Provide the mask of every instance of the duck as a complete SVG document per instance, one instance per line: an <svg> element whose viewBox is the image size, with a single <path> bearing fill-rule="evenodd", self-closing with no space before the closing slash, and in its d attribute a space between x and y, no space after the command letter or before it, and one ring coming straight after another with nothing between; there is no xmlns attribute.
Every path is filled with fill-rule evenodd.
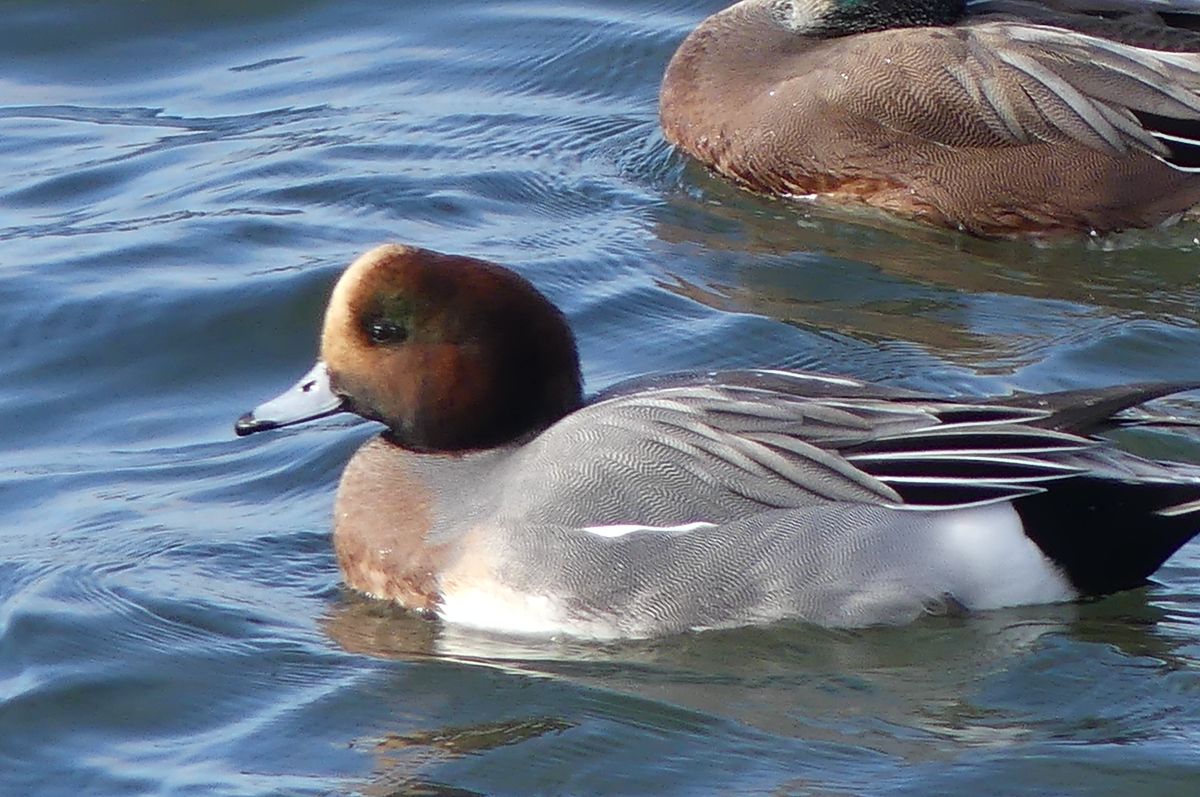
<svg viewBox="0 0 1200 797"><path fill-rule="evenodd" d="M343 579L351 589L450 624L504 634L623 639L790 621L835 627L905 624L931 614L973 613L1020 605L1067 602L1142 586L1166 559L1200 532L1200 466L1141 458L1097 436L1100 432L1157 418L1138 406L1200 384L1143 384L991 398L944 398L840 376L766 368L639 375L585 397L575 339L563 313L520 274L489 261L390 243L359 256L336 281L324 318L318 362L290 389L239 418L234 430L244 436L348 411L383 425L347 462L334 501L333 544Z"/></svg>
<svg viewBox="0 0 1200 797"><path fill-rule="evenodd" d="M1200 1L1191 0L743 0L703 20L682 42L666 67L659 94L660 123L667 141L717 174L759 194L811 198L873 209L985 237L1035 237L1106 233L1164 225L1195 216L1200 200L1200 29Z"/></svg>

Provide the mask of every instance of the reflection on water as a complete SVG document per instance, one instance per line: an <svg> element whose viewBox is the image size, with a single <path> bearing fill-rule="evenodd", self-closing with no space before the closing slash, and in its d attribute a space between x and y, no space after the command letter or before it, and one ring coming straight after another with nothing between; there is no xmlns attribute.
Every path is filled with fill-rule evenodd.
<svg viewBox="0 0 1200 797"><path fill-rule="evenodd" d="M435 797L453 797L457 795L473 795L482 793L447 786L423 779L420 773L432 763L478 754L566 730L574 726L569 723L552 718L534 718L403 734L388 734L370 744L371 752L375 759L375 775L362 788L363 795L382 797L399 794L420 794Z"/></svg>
<svg viewBox="0 0 1200 797"><path fill-rule="evenodd" d="M656 225L655 234L671 244L688 246L710 258L732 260L732 267L700 283L672 273L659 286L719 310L760 314L808 328L826 330L874 341L903 340L985 373L1008 373L1044 357L1049 349L1077 346L1101 336L1121 334L1132 320L1145 327L1194 326L1200 321L1200 280L1195 278L1200 226L1192 223L1154 231L1138 231L1094 241L1044 243L977 239L875 213L749 197L725 186L708 184L702 200L687 194L672 197L671 218ZM1200 372L1195 366L1174 378L1195 378Z"/></svg>
<svg viewBox="0 0 1200 797"><path fill-rule="evenodd" d="M1096 656L1138 673L1180 671L1196 665L1175 652L1176 643L1157 632L1167 613L1148 602L1140 591L1085 604L1026 608L962 618L930 618L912 627L840 631L795 624L686 635L667 639L596 644L563 639L516 638L445 626L378 602L344 593L322 621L323 630L347 652L400 661L446 660L635 697L758 728L762 732L834 745L865 746L909 763L956 759L966 746L995 748L1024 743L1047 732L1113 739L1138 731L1128 716L1106 712L1103 689L1079 674L1080 657ZM442 739L512 744L541 732L562 731L571 724L562 719L534 717L495 727L433 729L390 737L446 752ZM1040 671L1062 682L1067 692L1047 684L1029 693L1030 681L1012 674ZM1160 710L1200 717L1200 706L1178 707L1160 695L1152 699Z"/></svg>

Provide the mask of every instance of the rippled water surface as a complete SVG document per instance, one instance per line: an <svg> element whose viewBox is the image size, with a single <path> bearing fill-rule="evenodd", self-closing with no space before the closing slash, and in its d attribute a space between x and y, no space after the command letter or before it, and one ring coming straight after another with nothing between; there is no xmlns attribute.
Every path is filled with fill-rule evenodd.
<svg viewBox="0 0 1200 797"><path fill-rule="evenodd" d="M682 35L722 2L202 2L0 3L0 404L0 519L0 795L232 794L989 794L1186 795L1200 786L1200 543L1183 549L1146 589L1087 604L926 621L909 628L836 633L796 625L620 644L507 640L449 630L342 592L329 544L330 507L340 467L373 427L341 419L239 441L231 421L308 368L327 291L344 264L371 244L397 239L516 266L565 309L577 331L589 387L654 369L769 364L816 368L921 388L972 394L1160 379L1200 380L1200 227L1050 244L986 242L882 219L748 197L687 164L662 141L655 120L658 76ZM1125 441L1152 455L1200 460L1196 437L1142 433ZM1169 407L1200 417L1195 393Z"/></svg>

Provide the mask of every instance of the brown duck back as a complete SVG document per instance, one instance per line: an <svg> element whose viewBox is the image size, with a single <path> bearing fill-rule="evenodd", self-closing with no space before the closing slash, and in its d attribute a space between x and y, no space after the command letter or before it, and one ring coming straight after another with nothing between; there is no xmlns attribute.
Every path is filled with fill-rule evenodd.
<svg viewBox="0 0 1200 797"><path fill-rule="evenodd" d="M1073 138L1074 108L1045 86L1006 66L1004 59L1025 57L1020 44L998 58L980 49L1000 36L1002 28L974 28L984 22L973 17L956 27L900 29L829 39L800 35L745 2L706 20L681 46L667 69L661 92L661 118L666 138L708 167L752 190L776 195L820 195L857 202L979 234L1114 230L1157 225L1200 205L1200 175L1175 168L1124 141L1106 149ZM985 84L1011 104L998 113L976 86Z"/></svg>

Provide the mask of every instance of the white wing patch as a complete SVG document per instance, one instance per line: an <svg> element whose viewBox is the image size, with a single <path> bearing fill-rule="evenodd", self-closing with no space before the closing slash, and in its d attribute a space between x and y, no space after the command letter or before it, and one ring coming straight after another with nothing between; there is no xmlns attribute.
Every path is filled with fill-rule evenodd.
<svg viewBox="0 0 1200 797"><path fill-rule="evenodd" d="M618 538L636 532L642 531L667 534L672 536L689 532L702 528L712 527L716 525L710 522L697 521L674 526L652 526L636 524L622 524L604 525L583 527L581 530L598 536L610 538Z"/></svg>

